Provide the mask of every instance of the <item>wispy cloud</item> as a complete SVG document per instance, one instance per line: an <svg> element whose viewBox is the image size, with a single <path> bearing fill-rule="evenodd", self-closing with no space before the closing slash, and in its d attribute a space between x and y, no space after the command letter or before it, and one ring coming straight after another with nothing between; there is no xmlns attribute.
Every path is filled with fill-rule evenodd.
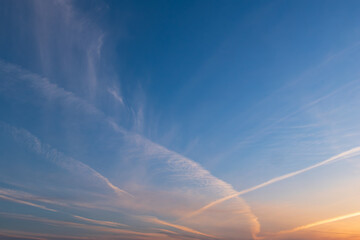
<svg viewBox="0 0 360 240"><path fill-rule="evenodd" d="M133 196L125 191L119 188L113 184L105 177L98 172L93 169L89 166L79 161L67 156L48 145L43 143L36 137L29 132L23 129L18 129L0 121L0 127L8 131L14 138L16 140L26 145L30 149L43 156L48 160L69 171L78 173L84 173L89 176L100 181L106 185L110 188L117 194L120 196Z"/></svg>
<svg viewBox="0 0 360 240"><path fill-rule="evenodd" d="M223 202L233 198L256 190L278 182L295 176L311 170L328 164L337 161L345 159L359 154L360 152L360 147L356 147L341 153L323 161L300 170L296 171L277 177L276 177L265 182L250 188L241 191L231 195L216 200L197 210L185 217L186 218L192 217L203 212L212 207Z"/></svg>
<svg viewBox="0 0 360 240"><path fill-rule="evenodd" d="M26 232L20 231L4 230L0 230L0 237L7 239L11 239L34 240L45 240L49 239L50 235L44 234L37 234ZM56 234L55 236L57 236ZM64 239L66 239L65 237Z"/></svg>
<svg viewBox="0 0 360 240"><path fill-rule="evenodd" d="M94 239L91 237L87 237L68 235L62 235L41 233L27 232L22 231L6 230L0 230L0 237L6 237L7 240L8 238L13 239L26 240L33 239L37 240L64 239L78 240L89 239Z"/></svg>
<svg viewBox="0 0 360 240"><path fill-rule="evenodd" d="M112 228L100 226L91 225L73 222L67 221L56 220L45 218L38 217L30 215L16 214L10 213L0 212L0 215L8 217L22 220L33 221L41 223L55 225L60 227L64 227L77 228L105 233L116 234L130 235L150 237L158 237L160 234L148 232L142 232L124 229Z"/></svg>
<svg viewBox="0 0 360 240"><path fill-rule="evenodd" d="M307 229L326 224L331 223L338 221L344 220L346 219L360 216L360 211L358 212L356 212L345 215L340 216L323 220L319 221L309 224L297 227L293 229L289 230L280 231L278 234L284 234L291 233Z"/></svg>
<svg viewBox="0 0 360 240"><path fill-rule="evenodd" d="M109 211L114 211L114 208L110 207L101 206L91 203L87 203L80 201L69 200L63 201L65 200L59 200L55 198L48 198L27 192L16 190L0 188L0 195L8 198L9 202L11 198L22 202L17 202L23 204L29 203L33 204L30 206L33 206L35 201L36 208L38 206L36 205L43 206L36 203L41 202L39 203L48 204L57 206L61 207L74 208L79 209L77 208L95 209ZM59 212L58 210L55 211Z"/></svg>
<svg viewBox="0 0 360 240"><path fill-rule="evenodd" d="M12 197L13 198L19 199L27 201L35 201L44 203L57 205L62 206L66 206L66 204L52 199L45 198L31 194L26 192L15 190L0 188L0 194Z"/></svg>
<svg viewBox="0 0 360 240"><path fill-rule="evenodd" d="M68 108L77 111L81 110L86 114L96 116L105 123L112 127L112 129L119 133L131 143L137 145L137 151L146 159L162 159L168 166L167 170L179 179L190 181L197 186L214 196L225 196L237 194L231 185L213 176L210 172L206 170L199 164L146 138L139 134L128 131L120 126L111 118L106 116L103 112L74 94L52 83L47 79L26 71L19 67L8 63L0 62L0 71L4 72L9 76L7 81L24 81L30 83L30 87L37 91L37 93L46 97L47 99L59 102ZM26 138L27 145L36 152L43 155L48 159L62 167L71 171L87 172L91 176L101 181L120 195L130 195L112 184L108 179L87 165L72 158L68 157L49 146L41 143L40 140L25 130L17 129L13 127L7 127L22 141ZM259 223L244 200L239 199L239 204L248 212L243 216L247 218L251 225L257 225L252 229L258 229Z"/></svg>
<svg viewBox="0 0 360 240"><path fill-rule="evenodd" d="M162 225L171 227L182 231L198 235L201 235L210 238L216 238L215 236L207 234L201 232L190 228L185 226L180 225L167 222L154 217L144 217L143 219L146 221L153 223Z"/></svg>
<svg viewBox="0 0 360 240"><path fill-rule="evenodd" d="M116 89L114 88L110 88L110 86L107 90L111 95L114 99L122 105L124 105L124 103L123 99Z"/></svg>
<svg viewBox="0 0 360 240"><path fill-rule="evenodd" d="M20 84L27 83L34 90L49 101L53 101L60 100L60 102L66 106L70 106L75 109L80 109L86 113L91 114L103 114L99 110L92 105L83 100L79 98L73 93L64 89L56 84L52 83L46 78L25 70L22 68L13 64L10 64L0 60L0 71L2 74L2 84L0 84L0 89L5 92L6 91L11 90L12 85L20 83Z"/></svg>
<svg viewBox="0 0 360 240"><path fill-rule="evenodd" d="M5 200L21 204L30 206L38 208L49 211L53 212L57 212L58 211L44 206L27 201L22 200L18 199L8 196L1 194L0 193L0 198Z"/></svg>
<svg viewBox="0 0 360 240"><path fill-rule="evenodd" d="M77 83L82 85L82 89L92 98L96 97L98 84L98 64L101 57L105 35L93 20L74 7L72 1L64 1L28 1L34 12L34 17L29 19L33 21L31 26L33 40L37 45L40 62L43 72L48 73L54 72L54 69L60 69L61 75L65 78L70 78L77 77ZM54 34L54 26L56 26L56 39L59 41L54 41L52 37Z"/></svg>
<svg viewBox="0 0 360 240"><path fill-rule="evenodd" d="M166 158L168 163L173 167L170 170L182 172L184 177L199 181L207 185L215 188L224 194L235 192L231 185L213 176L206 170L197 163L154 142L138 134L127 131L121 127L112 119L108 117L101 111L92 105L88 103L71 92L65 90L52 83L47 79L26 71L19 67L14 65L5 63L0 61L0 71L8 73L13 76L7 81L23 81L30 82L33 88L50 100L57 100L63 103L68 107L76 110L80 109L86 113L101 116L104 122L108 123L113 129L122 134L134 143L142 146L143 153L148 157L154 156ZM38 152L43 152L47 155L56 155L51 157L54 161L58 161L60 156L63 157L62 154L55 150L40 143L40 140L25 130L18 130L13 127L13 132L28 138L34 149ZM81 166L84 168L89 168L88 166L80 162L68 157L67 162L71 162L75 165ZM96 172L90 170L94 175L98 176Z"/></svg>
<svg viewBox="0 0 360 240"><path fill-rule="evenodd" d="M127 130L117 124L116 121L91 104L75 95L75 94L59 87L45 78L27 71L18 66L0 61L0 71L7 73L6 81L17 81L18 83L25 82L41 96L43 96L50 101L54 101L59 103L70 110L79 111L94 117L111 127L115 131L125 138L128 143L135 147L140 159L154 159L166 165L166 172L177 178L177 182L188 182L193 189L199 188L205 194L212 199L236 194L237 193L231 185L215 177L208 171L199 164L194 161L164 147L154 142L139 134ZM133 196L116 186L108 179L87 165L70 157L66 156L50 146L42 143L39 139L26 130L16 128L9 126L7 127L20 142L26 143L28 147L37 153L43 155L47 159L66 169L75 173L84 173L102 182L120 196ZM245 212L242 216L251 226L249 230L255 238L256 235L259 231L260 225L256 217L243 199L239 198L238 204L243 208ZM151 209L153 206L142 206L134 204L139 208Z"/></svg>
<svg viewBox="0 0 360 240"><path fill-rule="evenodd" d="M115 222L109 221L98 220L82 217L81 216L73 215L74 218L82 220L88 222L100 225L115 227L128 227L128 225Z"/></svg>

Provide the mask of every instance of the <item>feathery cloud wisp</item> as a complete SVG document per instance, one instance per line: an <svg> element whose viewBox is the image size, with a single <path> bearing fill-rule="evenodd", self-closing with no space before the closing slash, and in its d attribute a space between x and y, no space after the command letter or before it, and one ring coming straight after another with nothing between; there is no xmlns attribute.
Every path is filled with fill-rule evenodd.
<svg viewBox="0 0 360 240"><path fill-rule="evenodd" d="M2 122L0 122L0 127L10 132L14 139L26 145L30 149L35 152L44 156L48 160L69 171L74 171L85 172L89 175L100 181L104 183L116 193L117 195L122 196L126 195L133 197L132 195L125 191L112 184L108 179L95 170L89 166L79 161L72 158L66 156L60 152L48 145L43 143L36 137L29 132L23 129L19 129Z"/></svg>
<svg viewBox="0 0 360 240"><path fill-rule="evenodd" d="M92 219L87 218L75 215L73 215L74 218L82 220L88 222L100 225L102 225L114 227L124 227L128 226L128 225L115 222L109 221L98 220Z"/></svg>
<svg viewBox="0 0 360 240"><path fill-rule="evenodd" d="M26 205L38 208L49 211L53 212L57 212L58 211L38 204L36 204L31 202L18 199L7 196L0 194L0 198L5 200L17 203Z"/></svg>
<svg viewBox="0 0 360 240"><path fill-rule="evenodd" d="M164 221L154 217L146 217L145 220L152 223L160 224L162 225L171 227L182 231L194 234L205 236L206 237L215 238L217 237L207 234L203 233L185 226L175 224Z"/></svg>
<svg viewBox="0 0 360 240"><path fill-rule="evenodd" d="M201 186L202 188L216 196L224 196L236 194L236 192L231 185L213 176L210 172L206 170L199 164L148 139L141 135L128 131L120 126L110 117L106 116L103 112L71 92L59 87L47 79L26 71L19 67L14 65L5 63L0 61L0 71L5 72L8 77L8 81L27 82L29 86L39 94L49 100L58 102L67 108L72 109L77 111L81 110L86 114L96 116L98 120L102 121L119 133L127 140L139 147L139 151L144 158L161 158L164 163L167 164L168 170L175 173L177 177L189 180ZM49 146L42 144L40 140L25 130L20 130L12 128L14 133L19 135L20 141L25 135L28 139L26 141L30 148L36 152L43 155L50 160L64 168L73 171L77 169L81 172L85 172L101 181L120 195L130 195L125 192L114 185L105 177L87 165L74 159L65 156ZM250 225L257 224L253 229L259 229L259 224L256 218L242 199L238 202L248 211L244 215L249 221Z"/></svg>
<svg viewBox="0 0 360 240"><path fill-rule="evenodd" d="M117 101L122 105L124 105L124 103L123 99L118 92L118 91L115 90L117 89L109 88L106 90L113 96L116 101Z"/></svg>
<svg viewBox="0 0 360 240"><path fill-rule="evenodd" d="M303 230L321 225L330 223L343 220L350 218L356 217L360 216L360 211L356 212L349 214L336 217L323 220L319 221L309 224L298 227L295 228L290 230L286 230L278 232L278 234L283 234L292 233L298 231Z"/></svg>
<svg viewBox="0 0 360 240"><path fill-rule="evenodd" d="M5 216L11 218L23 220L28 221L33 221L46 224L50 224L62 227L76 228L100 232L114 234L120 234L133 236L154 237L152 238L159 236L160 234L149 232L144 232L136 231L125 229L113 228L86 224L73 222L68 221L56 220L29 215L0 212L0 215Z"/></svg>
<svg viewBox="0 0 360 240"><path fill-rule="evenodd" d="M360 153L360 147L356 147L341 153L323 161L300 170L296 171L277 177L276 177L265 182L250 188L241 191L236 193L214 201L199 209L193 212L189 215L184 218L187 218L192 217L203 212L204 211L216 205L233 198L242 195L256 190L267 186L272 184L289 178L311 170L328 164L338 160L345 159Z"/></svg>

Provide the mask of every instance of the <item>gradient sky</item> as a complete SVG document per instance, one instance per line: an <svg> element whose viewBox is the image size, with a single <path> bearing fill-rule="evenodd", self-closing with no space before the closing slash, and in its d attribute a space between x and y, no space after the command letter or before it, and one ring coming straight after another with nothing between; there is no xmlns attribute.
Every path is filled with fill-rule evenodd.
<svg viewBox="0 0 360 240"><path fill-rule="evenodd" d="M360 239L360 1L216 1L208 0L126 1L0 0L0 239L119 239L166 239L281 240Z"/></svg>

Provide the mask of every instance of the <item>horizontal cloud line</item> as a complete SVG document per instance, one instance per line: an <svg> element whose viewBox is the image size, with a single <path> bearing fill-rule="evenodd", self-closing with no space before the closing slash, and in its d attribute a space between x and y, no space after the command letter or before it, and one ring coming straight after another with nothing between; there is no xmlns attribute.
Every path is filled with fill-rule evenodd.
<svg viewBox="0 0 360 240"><path fill-rule="evenodd" d="M102 175L98 172L89 166L78 160L66 156L62 153L51 147L50 145L44 144L35 136L26 130L17 128L10 125L1 121L0 122L0 127L7 131L12 135L14 139L26 145L28 148L37 153L44 156L46 159L69 171L76 171L81 170L87 172L92 176L100 180L104 183L110 188L118 195L125 195L133 197L131 194L126 191L119 188L110 182L109 179Z"/></svg>
<svg viewBox="0 0 360 240"><path fill-rule="evenodd" d="M11 81L26 82L30 83L30 87L47 99L54 101L58 101L63 105L77 111L80 109L85 113L91 115L96 116L110 126L117 132L122 134L128 140L140 146L141 146L141 153L148 158L153 156L166 158L166 162L170 167L170 171L181 172L181 177L187 180L191 179L216 194L223 196L236 193L235 189L229 184L214 176L200 165L194 161L183 156L160 145L141 135L128 131L120 126L110 117L93 105L75 95L75 94L62 88L46 79L36 74L27 71L18 66L0 61L0 71L5 72L8 77L7 81ZM251 216L251 224L256 224L255 228L259 228L256 218L250 210L245 202L241 199L241 203L248 211L248 216ZM105 177L101 179L106 182L108 186L115 190L113 186ZM120 190L116 192L122 194L124 190ZM81 163L75 163L80 167ZM92 174L98 176L94 172ZM51 155L51 152L47 154ZM69 164L69 162L63 164Z"/></svg>
<svg viewBox="0 0 360 240"><path fill-rule="evenodd" d="M54 225L64 227L83 229L91 231L94 231L106 233L115 234L130 235L146 237L158 237L160 234L148 232L144 232L136 231L125 229L113 228L101 226L90 225L86 224L67 221L56 220L28 215L10 213L0 212L0 215L15 219L23 220L28 221L33 221L41 223Z"/></svg>
<svg viewBox="0 0 360 240"><path fill-rule="evenodd" d="M182 231L194 234L205 236L205 237L216 238L215 236L207 234L201 232L190 228L185 226L174 224L164 221L154 217L147 217L143 219L149 222L162 225L171 227Z"/></svg>
<svg viewBox="0 0 360 240"><path fill-rule="evenodd" d="M356 217L360 216L360 211L359 211L357 212L356 212L349 214L336 217L323 220L319 221L309 224L294 228L294 229L282 231L278 232L278 234L283 234L290 233L298 231L303 230L321 225L330 223L343 220L350 218Z"/></svg>
<svg viewBox="0 0 360 240"><path fill-rule="evenodd" d="M53 212L57 212L58 211L38 204L36 204L31 202L18 199L4 195L0 194L0 199L2 199L13 202L34 207L49 211Z"/></svg>
<svg viewBox="0 0 360 240"><path fill-rule="evenodd" d="M360 153L360 146L359 146L346 151L341 153L323 161L300 170L296 171L277 177L276 177L265 182L250 188L241 191L231 195L216 200L199 209L184 217L185 218L183 219L192 217L199 214L212 207L230 199L234 198L239 196L256 190L267 186L280 181L293 177L300 174L330 163L353 156Z"/></svg>
<svg viewBox="0 0 360 240"><path fill-rule="evenodd" d="M87 222L96 224L101 225L115 227L128 227L128 225L115 222L109 221L105 221L92 219L79 216L75 215L73 215L74 218L85 221Z"/></svg>

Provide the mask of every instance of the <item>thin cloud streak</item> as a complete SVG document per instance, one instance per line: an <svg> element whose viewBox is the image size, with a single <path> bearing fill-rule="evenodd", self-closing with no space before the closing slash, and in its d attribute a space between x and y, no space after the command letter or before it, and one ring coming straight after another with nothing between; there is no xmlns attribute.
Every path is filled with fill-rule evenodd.
<svg viewBox="0 0 360 240"><path fill-rule="evenodd" d="M267 186L280 181L293 177L300 174L336 161L350 157L360 153L360 146L351 149L347 151L341 153L321 162L310 166L306 168L296 171L277 177L276 177L265 182L250 188L241 191L223 198L216 200L197 210L193 212L189 215L183 218L189 218L199 214L210 208L223 202L233 198L256 190Z"/></svg>
<svg viewBox="0 0 360 240"><path fill-rule="evenodd" d="M29 148L37 153L42 155L48 160L69 171L76 171L81 170L81 172L86 172L90 175L104 183L116 193L117 195L122 196L126 195L133 197L131 194L119 188L114 185L105 177L89 166L79 161L69 157L67 157L63 154L50 146L46 144L44 144L36 137L29 132L23 129L19 129L9 125L0 121L0 127L10 132L13 137L20 142L26 144L28 148Z"/></svg>
<svg viewBox="0 0 360 240"><path fill-rule="evenodd" d="M83 110L88 113L102 116L106 123L110 125L114 130L136 143L145 146L145 154L167 157L169 163L174 165L174 170L179 168L187 171L184 171L187 177L192 177L198 180L202 179L202 182L209 183L209 182L215 186L219 186L220 189L226 189L225 194L236 192L230 185L214 177L206 170L202 168L199 164L172 151L138 134L129 132L118 125L113 119L106 117L104 113L82 99L76 96L71 92L65 90L52 83L47 79L31 73L20 68L20 67L0 61L0 71L3 71L9 74L14 73L15 77L10 80L18 79L23 81L27 81L31 83L32 87L51 100L52 99L58 99L63 102L68 106L74 108L74 106ZM24 134L29 136L32 143L37 151L41 151L42 144L40 142L36 137L24 130ZM88 166L82 163L80 164L84 167ZM95 173L93 174L99 177L101 177ZM54 153L58 153L56 149ZM51 152L52 148L48 151ZM80 162L72 159L73 161ZM104 178L103 180L108 183Z"/></svg>
<svg viewBox="0 0 360 240"><path fill-rule="evenodd" d="M71 106L91 114L102 114L99 110L92 105L88 103L82 99L78 98L75 94L64 89L60 87L56 84L49 81L48 79L23 69L16 65L8 63L0 59L0 71L6 75L1 77L3 77L3 84L0 84L0 90L6 91L8 87L5 83L8 82L12 84L19 82L23 82L27 83L36 91L40 92L43 97L50 101L61 99L61 103L67 106Z"/></svg>
<svg viewBox="0 0 360 240"><path fill-rule="evenodd" d="M5 195L9 197L23 200L28 201L35 201L44 203L49 204L57 205L62 206L66 206L68 205L62 202L54 201L53 199L49 199L34 195L26 192L15 190L6 189L0 188L0 193L1 195Z"/></svg>
<svg viewBox="0 0 360 240"><path fill-rule="evenodd" d="M0 212L0 215L16 219L30 221L34 221L42 223L47 224L55 225L61 227L66 227L83 229L87 230L100 232L114 234L135 235L149 237L149 236L154 237L159 236L159 234L148 232L140 232L131 230L114 228L99 226L90 225L86 224L67 221L55 220L44 218L37 217L30 215L16 214L10 213Z"/></svg>
<svg viewBox="0 0 360 240"><path fill-rule="evenodd" d="M205 236L205 237L216 238L215 236L203 233L193 229L183 226L175 224L170 223L159 219L154 217L148 217L144 219L149 222L158 224L171 227L179 230L194 234Z"/></svg>
<svg viewBox="0 0 360 240"><path fill-rule="evenodd" d="M22 231L4 230L0 230L0 238L1 236L3 237L19 239L24 240L31 239L40 240L59 239L70 239L74 240L81 239L95 239L93 238L85 237L65 235L60 235L50 234L40 233L26 232Z"/></svg>
<svg viewBox="0 0 360 240"><path fill-rule="evenodd" d="M128 227L128 225L115 222L107 221L98 220L92 219L87 218L75 215L73 215L74 218L82 220L88 222L100 225L115 227Z"/></svg>
<svg viewBox="0 0 360 240"><path fill-rule="evenodd" d="M0 70L6 73L16 75L11 77L11 81L22 81L29 82L32 87L49 100L57 100L66 106L72 108L80 109L89 114L98 116L116 131L120 133L130 141L142 147L143 154L147 157L151 156L162 157L166 157L171 171L181 172L181 177L197 181L204 187L208 187L218 194L223 195L227 195L236 193L235 189L229 184L213 176L210 172L206 170L199 164L148 139L141 135L130 132L121 127L111 118L106 116L103 112L71 92L59 87L47 79L27 71L15 65L6 63L0 60ZM75 167L87 170L94 176L100 179L116 192L120 194L132 195L116 187L106 178L85 164L70 158L64 166L69 165L72 171ZM62 155L54 149L49 148L46 152L42 149L42 145L38 139L26 131L32 140L32 144L39 153L43 153L51 159L56 160ZM249 222L257 225L253 228L258 230L259 226L256 216L252 213L243 199L240 200L249 213L243 215L249 217Z"/></svg>
<svg viewBox="0 0 360 240"><path fill-rule="evenodd" d="M174 170L180 169L184 171L185 177L190 177L205 183L211 183L208 185L216 186L220 189L225 190L222 194L227 194L236 192L231 185L211 175L208 171L204 169L197 163L156 143L155 143L139 134L132 133L119 126L112 118L106 117L104 113L92 105L88 103L71 92L59 87L47 79L27 71L15 65L6 63L0 60L0 71L15 75L10 81L20 81L30 82L32 87L37 90L47 98L50 100L58 99L67 106L83 110L87 113L101 116L103 120L119 133L123 134L129 140L144 146L144 153L148 155L155 155L169 158L168 159L168 163L172 165ZM31 143L36 151L41 152L43 146L37 138L25 130L18 130L20 134L28 135ZM78 161L71 159L71 161L75 162L85 168L90 168L90 167ZM96 171L92 169L94 175L101 178L108 184L109 183L106 179L101 177ZM54 151L55 154L60 154L54 149L49 149L47 155ZM112 188L113 188L113 185L108 185ZM16 132L15 127L14 130Z"/></svg>
<svg viewBox="0 0 360 240"><path fill-rule="evenodd" d="M107 91L112 95L114 99L120 103L121 105L125 105L124 104L123 98L117 93L119 92L115 90L117 89L108 88Z"/></svg>
<svg viewBox="0 0 360 240"><path fill-rule="evenodd" d="M53 212L57 212L58 211L38 204L36 204L31 202L18 199L7 196L0 194L0 199L2 199L13 202L34 207L49 211Z"/></svg>
<svg viewBox="0 0 360 240"><path fill-rule="evenodd" d="M360 216L360 211L349 214L340 216L324 220L309 224L294 228L294 229L282 231L278 232L278 234L285 234L303 230L321 225L322 225L338 221L344 220L346 219Z"/></svg>
<svg viewBox="0 0 360 240"><path fill-rule="evenodd" d="M15 231L8 231L0 230L0 236L1 238L10 239L14 239L31 240L47 240L49 236L49 235L44 236L44 234L38 234L40 235L30 233Z"/></svg>
<svg viewBox="0 0 360 240"><path fill-rule="evenodd" d="M333 91L310 102L302 106L298 109L286 115L270 124L264 128L260 131L254 134L249 136L245 139L237 144L235 148L236 149L238 149L241 145L249 143L254 142L257 138L265 136L268 132L271 132L274 128L276 126L294 116L295 116L300 113L305 111L331 97L337 94L345 89L350 87L359 82L359 79L356 79L347 83ZM233 152L234 150L230 151Z"/></svg>
<svg viewBox="0 0 360 240"><path fill-rule="evenodd" d="M94 204L87 203L76 201L70 201L66 202L62 201L62 202L52 199L45 198L41 196L34 195L27 192L17 191L19 190L0 189L0 195L5 195L5 196L13 199L20 200L24 202L28 202L32 203L31 201L41 202L42 203L54 205L62 207L72 208L76 208L81 207L79 208L95 209L109 211L115 211L115 209L107 207L94 205Z"/></svg>

